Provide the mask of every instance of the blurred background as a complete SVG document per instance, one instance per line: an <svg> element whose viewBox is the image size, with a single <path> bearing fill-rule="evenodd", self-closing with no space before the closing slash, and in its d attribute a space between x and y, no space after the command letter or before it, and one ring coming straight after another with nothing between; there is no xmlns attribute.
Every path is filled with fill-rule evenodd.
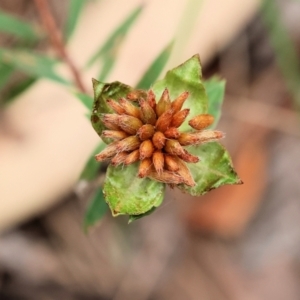
<svg viewBox="0 0 300 300"><path fill-rule="evenodd" d="M212 299L263 300L300 299L300 138L299 118L300 96L300 70L299 66L300 34L300 2L296 0L243 0L163 0L109 0L31 0L1 0L0 5L0 300L105 299L159 299ZM236 170L244 182L243 186L225 186L198 198L188 196L177 190L168 190L163 204L151 215L128 225L125 217L113 218L104 206L98 208L100 222L85 235L85 213L103 179L106 167L85 166L99 141L87 118L91 103L92 92L91 77L107 81L118 80L133 86L148 86L168 69L178 65L196 53L200 54L205 80L216 74L227 81L221 120L217 128L227 133L223 142L231 154Z"/></svg>

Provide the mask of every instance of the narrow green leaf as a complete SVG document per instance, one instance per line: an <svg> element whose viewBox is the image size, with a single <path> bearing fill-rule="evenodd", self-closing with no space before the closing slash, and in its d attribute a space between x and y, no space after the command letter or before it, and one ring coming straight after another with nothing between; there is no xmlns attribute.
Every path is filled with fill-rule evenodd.
<svg viewBox="0 0 300 300"><path fill-rule="evenodd" d="M190 187L186 185L180 185L177 187L183 191L187 192L193 196L199 196L204 194L211 190L226 184L241 184L242 182L233 168L231 159L226 149L220 144L216 142L209 142L211 143L204 144L200 146L190 146L185 148L190 152L195 155L200 157L200 161L198 163L194 163L188 164L188 166L196 183L195 187Z"/></svg>
<svg viewBox="0 0 300 300"><path fill-rule="evenodd" d="M57 74L54 69L55 64L59 61L40 54L38 54L28 50L19 50L0 48L0 60L4 63L13 67L29 75L37 77L44 77L61 83L68 84L69 82Z"/></svg>
<svg viewBox="0 0 300 300"><path fill-rule="evenodd" d="M125 97L129 92L134 89L129 86L116 81L112 83L106 84L93 79L94 97L94 101L92 113L91 118L91 122L94 129L100 137L102 132L105 128L100 118L102 113L111 113L113 112L107 104L107 99L113 99L117 101L122 97ZM104 143L108 143L111 141L108 139L103 139Z"/></svg>
<svg viewBox="0 0 300 300"><path fill-rule="evenodd" d="M98 188L89 205L85 214L84 220L83 224L85 232L87 232L89 228L95 225L99 222L108 210L108 206L105 201L104 199L103 192L101 188Z"/></svg>
<svg viewBox="0 0 300 300"><path fill-rule="evenodd" d="M132 222L142 218L151 214L155 211L157 207L153 207L153 208L146 212L146 213L138 215L130 215L129 217L128 224L132 223Z"/></svg>
<svg viewBox="0 0 300 300"><path fill-rule="evenodd" d="M86 1L82 0L70 0L69 5L68 15L66 23L65 34L66 38L69 39L74 31L76 27L80 14Z"/></svg>
<svg viewBox="0 0 300 300"><path fill-rule="evenodd" d="M165 184L154 181L148 178L144 178L142 179L137 177L138 167L138 163L127 166L114 167L110 165L107 170L106 179L104 185L104 193L105 199L109 206L114 217L115 216L127 214L130 215L140 215L150 211L153 207L157 207L162 203L164 196Z"/></svg>
<svg viewBox="0 0 300 300"><path fill-rule="evenodd" d="M112 58L116 58L118 53L118 51L128 31L135 21L140 14L144 6L140 6L134 10L129 16L112 34L107 40L103 46L95 53L87 63L87 67L89 67L95 63L98 59L104 56L109 56Z"/></svg>
<svg viewBox="0 0 300 300"><path fill-rule="evenodd" d="M10 34L27 41L35 41L40 38L42 34L42 30L38 27L30 24L17 18L10 14L5 13L2 11L0 11L0 31L6 33Z"/></svg>
<svg viewBox="0 0 300 300"><path fill-rule="evenodd" d="M202 74L199 55L196 55L191 58L181 65L167 72L167 73L164 79L156 82L152 88L158 100L166 87L168 89L172 100L179 96L182 92L187 91L190 93L189 97L182 108L190 108L189 118L181 125L180 129L183 131L187 131L191 129L188 124L188 120L199 114L207 113L208 109L207 104L208 102L206 93L203 85L202 78Z"/></svg>
<svg viewBox="0 0 300 300"><path fill-rule="evenodd" d="M171 42L167 47L163 49L163 50L156 58L152 63L148 69L144 74L141 79L137 84L137 88L142 89L149 89L150 87L155 81L158 77L165 66L170 56L173 44L173 42Z"/></svg>
<svg viewBox="0 0 300 300"><path fill-rule="evenodd" d="M112 69L115 62L115 57L113 57L109 55L105 55L103 59L103 63L104 62L99 75L98 77L99 81L104 81Z"/></svg>
<svg viewBox="0 0 300 300"><path fill-rule="evenodd" d="M0 91L3 88L11 77L14 71L14 68L12 66L0 63Z"/></svg>
<svg viewBox="0 0 300 300"><path fill-rule="evenodd" d="M97 175L97 173L101 165L101 163L97 162L94 157L97 154L103 150L105 146L105 144L101 142L102 143L99 143L91 155L85 166L85 167L80 176L80 179L91 181L95 179Z"/></svg>
<svg viewBox="0 0 300 300"><path fill-rule="evenodd" d="M90 96L86 94L82 93L76 93L76 97L83 103L86 108L90 111L92 110L93 100L94 99Z"/></svg>
<svg viewBox="0 0 300 300"><path fill-rule="evenodd" d="M22 93L33 84L36 80L36 78L34 77L28 77L26 78L20 82L13 85L11 89L8 90L3 99L3 102L6 106L9 102L10 104L14 99L18 98L16 97Z"/></svg>
<svg viewBox="0 0 300 300"><path fill-rule="evenodd" d="M217 125L221 116L221 110L224 97L225 89L225 80L221 80L216 77L214 77L204 82L204 84L208 98L208 113L214 116L214 123L209 127L214 129Z"/></svg>
<svg viewBox="0 0 300 300"><path fill-rule="evenodd" d="M268 30L270 41L274 50L277 63L283 75L286 82L288 88L294 97L295 105L299 110L300 106L300 91L299 87L300 77L300 65L296 47L293 43L292 39L290 38L289 33L282 20L280 9L277 2L272 0L263 0L261 3L261 8L262 16Z"/></svg>

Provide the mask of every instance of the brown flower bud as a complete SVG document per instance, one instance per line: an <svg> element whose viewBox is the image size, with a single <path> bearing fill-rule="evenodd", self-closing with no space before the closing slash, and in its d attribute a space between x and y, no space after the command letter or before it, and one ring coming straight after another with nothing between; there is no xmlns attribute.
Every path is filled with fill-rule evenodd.
<svg viewBox="0 0 300 300"><path fill-rule="evenodd" d="M119 115L119 125L121 128L121 129L130 134L136 134L138 130L143 124L138 118L132 116L124 115Z"/></svg>
<svg viewBox="0 0 300 300"><path fill-rule="evenodd" d="M218 140L224 137L224 133L223 133L219 131L209 130L205 130L203 131L192 133L181 133L178 139L179 143L184 146L189 145L195 145L212 141Z"/></svg>
<svg viewBox="0 0 300 300"><path fill-rule="evenodd" d="M120 104L124 110L126 114L137 118L139 119L141 115L141 113L140 109L129 101L124 98L121 98L119 101Z"/></svg>
<svg viewBox="0 0 300 300"><path fill-rule="evenodd" d="M108 145L105 149L95 156L96 161L103 161L109 159L111 159L118 151L118 147L117 147L119 142L116 141Z"/></svg>
<svg viewBox="0 0 300 300"><path fill-rule="evenodd" d="M107 102L108 106L115 112L118 114L122 114L126 112L125 111L123 107L118 103L115 101L111 99L108 99Z"/></svg>
<svg viewBox="0 0 300 300"><path fill-rule="evenodd" d="M147 96L145 91L143 90L136 90L129 92L126 97L128 99L132 101L137 101L141 98L146 98L146 96Z"/></svg>
<svg viewBox="0 0 300 300"><path fill-rule="evenodd" d="M151 139L154 134L155 130L153 126L149 124L146 124L139 128L139 130L137 132L138 137L143 141L144 140Z"/></svg>
<svg viewBox="0 0 300 300"><path fill-rule="evenodd" d="M156 171L156 172L161 173L163 171L164 163L164 154L160 151L158 150L154 152L153 155L152 159L154 167Z"/></svg>
<svg viewBox="0 0 300 300"><path fill-rule="evenodd" d="M117 143L117 147L118 151L122 152L123 151L132 151L140 147L140 141L138 137L136 136L130 136L118 142Z"/></svg>
<svg viewBox="0 0 300 300"><path fill-rule="evenodd" d="M155 149L154 148L153 144L151 140L146 140L142 142L139 149L140 153L140 160L151 157Z"/></svg>
<svg viewBox="0 0 300 300"><path fill-rule="evenodd" d="M169 139L171 140L166 140L165 147L164 146L165 151L169 153L169 154L176 155L181 155L185 153L184 150L177 140Z"/></svg>
<svg viewBox="0 0 300 300"><path fill-rule="evenodd" d="M151 90L149 90L148 93L147 97L147 101L152 108L154 110L155 110L156 104L155 95L153 91Z"/></svg>
<svg viewBox="0 0 300 300"><path fill-rule="evenodd" d="M164 147L166 139L163 133L158 131L156 131L152 139L153 145L154 143L155 148L160 149L162 149Z"/></svg>
<svg viewBox="0 0 300 300"><path fill-rule="evenodd" d="M119 120L119 115L115 114L102 114L100 117L100 118L104 125L107 129L115 130L119 130L121 128L118 126Z"/></svg>
<svg viewBox="0 0 300 300"><path fill-rule="evenodd" d="M176 172L179 168L179 167L176 160L175 161L174 156L170 155L165 154L167 155L165 155L165 160L166 168L170 171Z"/></svg>
<svg viewBox="0 0 300 300"><path fill-rule="evenodd" d="M180 158L176 157L173 158L176 160L176 161L179 168L177 171L177 175L178 174L185 180L182 182L189 186L195 186L196 183L195 182L189 169L186 165Z"/></svg>
<svg viewBox="0 0 300 300"><path fill-rule="evenodd" d="M125 162L126 157L127 159L128 153L126 152L120 152L118 153L112 158L111 163L113 166L117 166Z"/></svg>
<svg viewBox="0 0 300 300"><path fill-rule="evenodd" d="M189 121L189 125L193 128L199 130L201 130L209 126L214 122L214 118L212 115L208 114L201 114L196 116Z"/></svg>
<svg viewBox="0 0 300 300"><path fill-rule="evenodd" d="M155 125L156 121L156 116L155 112L148 102L145 100L143 99L139 101L141 109L141 118L144 123L149 124Z"/></svg>
<svg viewBox="0 0 300 300"><path fill-rule="evenodd" d="M156 113L158 117L160 116L171 107L171 102L169 97L169 93L168 89L165 89L160 99L156 105Z"/></svg>
<svg viewBox="0 0 300 300"><path fill-rule="evenodd" d="M161 114L156 123L156 129L161 132L165 132L169 127L172 121L173 115L173 111L174 110L170 109Z"/></svg>
<svg viewBox="0 0 300 300"><path fill-rule="evenodd" d="M124 162L125 165L128 165L133 163L139 160L139 149L137 149L133 151L129 154L127 156Z"/></svg>
<svg viewBox="0 0 300 300"><path fill-rule="evenodd" d="M198 157L193 155L188 152L189 151L184 150L185 153L178 156L184 161L190 163L195 163L199 162L199 158Z"/></svg>
<svg viewBox="0 0 300 300"><path fill-rule="evenodd" d="M174 127L171 127L165 131L164 134L167 137L165 138L170 138L177 139L180 135L180 133L178 129Z"/></svg>
<svg viewBox="0 0 300 300"><path fill-rule="evenodd" d="M150 158L145 158L147 159L142 160L139 166L138 175L141 178L143 178L147 176L151 170L152 162Z"/></svg>
<svg viewBox="0 0 300 300"><path fill-rule="evenodd" d="M188 97L189 96L189 92L186 91L184 92L180 95L171 103L171 107L174 111L174 113L176 113L180 111L184 103Z"/></svg>
<svg viewBox="0 0 300 300"><path fill-rule="evenodd" d="M179 184L184 183L184 178L180 175L170 171L164 170L160 173L158 173L154 171L151 170L148 175L148 177L161 182L171 184Z"/></svg>
<svg viewBox="0 0 300 300"><path fill-rule="evenodd" d="M128 137L128 134L123 131L109 130L103 130L101 136L103 137L112 139L117 141L125 138Z"/></svg>
<svg viewBox="0 0 300 300"><path fill-rule="evenodd" d="M171 123L171 127L176 127L176 128L180 126L181 126L181 125L184 121L189 113L190 109L186 109L182 110L173 115L173 118Z"/></svg>

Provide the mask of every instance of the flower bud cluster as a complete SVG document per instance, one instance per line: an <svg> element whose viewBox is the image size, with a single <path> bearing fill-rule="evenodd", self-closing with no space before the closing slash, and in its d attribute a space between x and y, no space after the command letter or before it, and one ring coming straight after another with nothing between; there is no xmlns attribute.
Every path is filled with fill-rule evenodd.
<svg viewBox="0 0 300 300"><path fill-rule="evenodd" d="M122 98L117 101L111 99L107 100L107 103L114 113L101 115L101 120L106 128L102 133L103 137L113 140L104 150L95 156L97 161L110 160L111 164L115 166L122 165L129 165L136 162L140 162L139 166L138 175L140 178L147 177L172 185L185 184L193 187L195 183L186 163L197 163L199 158L193 155L186 150L184 146L200 144L221 139L225 135L221 132L212 130L203 130L213 123L214 119L212 115L206 114L197 115L188 122L191 128L191 132L180 132L180 127L189 115L189 108L182 109L184 103L189 96L189 92L184 92L171 102L168 90L166 88L157 102L153 91L149 89L148 93L136 91L129 93L126 98Z"/></svg>

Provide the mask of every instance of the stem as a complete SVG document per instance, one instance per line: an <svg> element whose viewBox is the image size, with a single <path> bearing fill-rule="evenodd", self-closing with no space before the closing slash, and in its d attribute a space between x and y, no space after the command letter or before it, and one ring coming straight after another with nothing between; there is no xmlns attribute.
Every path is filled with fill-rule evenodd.
<svg viewBox="0 0 300 300"><path fill-rule="evenodd" d="M79 72L77 68L68 54L66 50L65 46L63 42L62 35L56 24L48 4L46 0L34 0L42 22L50 38L52 45L56 51L59 56L63 59L68 66L74 78L74 81L76 85L81 92L85 93L86 91Z"/></svg>

